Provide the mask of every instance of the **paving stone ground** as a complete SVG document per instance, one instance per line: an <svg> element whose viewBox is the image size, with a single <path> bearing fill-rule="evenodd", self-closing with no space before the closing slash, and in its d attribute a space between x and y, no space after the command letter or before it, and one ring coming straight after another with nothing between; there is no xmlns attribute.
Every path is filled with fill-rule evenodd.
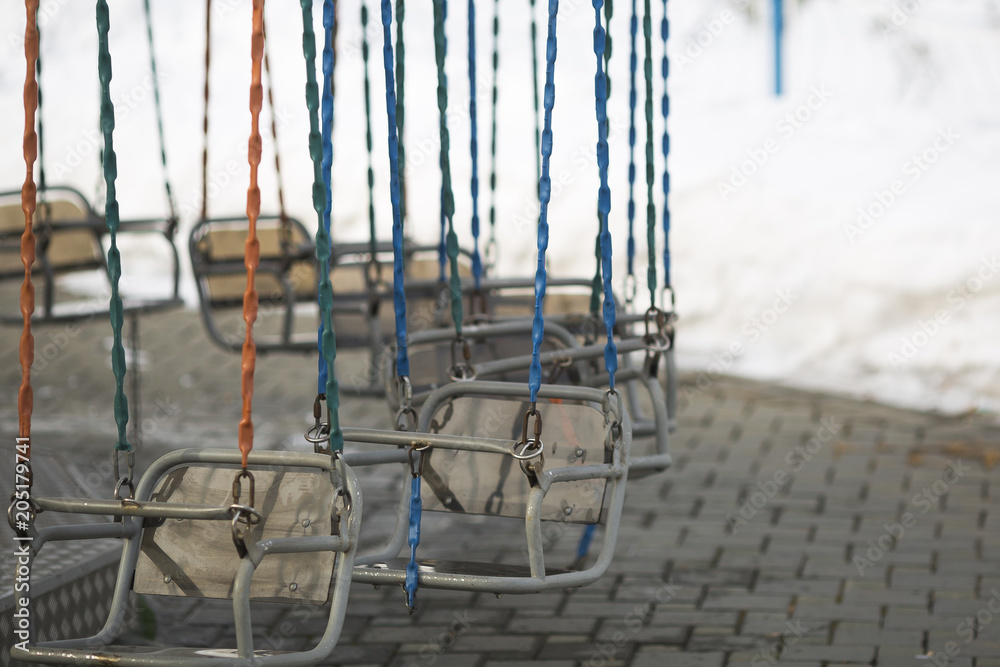
<svg viewBox="0 0 1000 667"><path fill-rule="evenodd" d="M719 667L726 665L813 667L840 665L1000 667L1000 488L994 469L1000 458L1000 428L986 416L945 417L732 378L682 377L679 429L671 439L675 465L666 473L630 482L616 557L606 577L584 589L526 596L508 596L421 590L417 614L407 615L401 590L354 585L341 642L327 664L406 667L647 666ZM237 357L210 345L194 312L149 316L142 321L142 463L178 446L234 446L240 403ZM109 329L104 322L39 330L35 379L35 447L63 453L100 485L113 437ZM258 360L255 408L258 447L303 448L315 389L315 361L307 356L271 355ZM524 536L517 523L427 516L421 554L491 562L523 562L517 541ZM156 616L156 640L223 646L235 643L225 603L147 598ZM321 630L324 609L256 604L257 647L284 650L308 645ZM367 499L363 543L375 544L387 533L404 472L387 469L361 477ZM11 444L16 430L17 330L0 328L0 438ZM345 396L342 413L345 424L386 427L390 416L382 399ZM580 529L556 526L550 537L555 559L571 559ZM341 378L366 378L365 355L343 350L338 361Z"/></svg>

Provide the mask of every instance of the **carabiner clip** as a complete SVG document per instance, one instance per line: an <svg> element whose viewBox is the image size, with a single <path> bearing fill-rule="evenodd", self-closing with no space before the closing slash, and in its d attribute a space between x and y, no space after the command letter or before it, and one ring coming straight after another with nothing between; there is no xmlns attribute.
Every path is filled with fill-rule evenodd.
<svg viewBox="0 0 1000 667"><path fill-rule="evenodd" d="M451 347L451 352L452 364L448 371L449 376L452 381L459 381L472 380L476 379L477 375L476 371L470 363L471 355L471 347L468 341L459 334L452 342ZM461 348L461 360L458 353Z"/></svg>
<svg viewBox="0 0 1000 667"><path fill-rule="evenodd" d="M416 431L418 420L417 414L415 410L412 406L412 386L408 376L399 376L397 379L397 390L399 407L396 412L395 419L395 428L397 431L408 432Z"/></svg>
<svg viewBox="0 0 1000 667"><path fill-rule="evenodd" d="M514 458L522 461L533 459L541 455L543 451L543 443L541 439L542 429L542 418L534 403L532 403L531 407L526 411L523 418L521 439L515 444L515 448L512 454ZM533 437L528 437L528 425L531 417L535 418L533 429Z"/></svg>
<svg viewBox="0 0 1000 667"><path fill-rule="evenodd" d="M330 438L330 423L321 421L322 413L322 404L325 400L325 394L319 393L315 400L313 406L314 425L307 430L304 436L305 440L313 445L314 453L329 454L330 452L329 447L324 447L322 443L328 443Z"/></svg>

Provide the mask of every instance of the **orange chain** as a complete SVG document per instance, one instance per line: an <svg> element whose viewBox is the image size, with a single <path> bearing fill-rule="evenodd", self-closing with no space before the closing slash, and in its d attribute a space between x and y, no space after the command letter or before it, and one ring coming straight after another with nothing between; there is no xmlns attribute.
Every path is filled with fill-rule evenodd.
<svg viewBox="0 0 1000 667"><path fill-rule="evenodd" d="M33 176L35 162L37 158L37 135L35 129L35 116L38 99L38 86L36 78L36 65L39 54L39 36L36 23L39 0L25 0L26 14L25 42L26 74L23 98L25 121L23 140L23 151L27 174L22 189L21 203L25 219L25 228L21 238L21 259L24 266L24 280L20 294L20 308L24 321L22 334L20 338L19 353L22 375L18 396L19 434L25 441L27 451L26 456L30 459L30 435L33 398L30 374L34 356L34 340L31 329L31 318L35 308L34 289L31 279L31 269L35 259L35 238L33 232L33 216L35 212L37 192Z"/></svg>
<svg viewBox="0 0 1000 667"><path fill-rule="evenodd" d="M248 151L250 170L250 183L247 194L248 237L245 246L245 264L247 271L247 285L243 301L243 318L246 325L246 334L242 354L242 395L243 399L242 416L239 428L239 445L242 455L242 466L246 469L248 456L253 446L252 402L254 386L254 374L256 358L256 348L253 337L253 325L257 317L258 295L255 286L255 274L259 263L260 249L256 231L257 220L260 212L260 192L257 181L258 171L262 153L262 142L259 130L259 118L262 107L263 95L261 72L264 48L263 20L264 0L253 0L252 39L251 53L252 61L252 72L250 92L251 129Z"/></svg>

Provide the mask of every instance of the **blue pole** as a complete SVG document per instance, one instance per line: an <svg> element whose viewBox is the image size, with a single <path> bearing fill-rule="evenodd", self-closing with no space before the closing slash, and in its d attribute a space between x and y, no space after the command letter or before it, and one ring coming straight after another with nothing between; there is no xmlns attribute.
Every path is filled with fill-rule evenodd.
<svg viewBox="0 0 1000 667"><path fill-rule="evenodd" d="M784 26L783 7L783 0L773 0L773 13L774 51L774 88L776 97L783 95L783 58L782 47Z"/></svg>

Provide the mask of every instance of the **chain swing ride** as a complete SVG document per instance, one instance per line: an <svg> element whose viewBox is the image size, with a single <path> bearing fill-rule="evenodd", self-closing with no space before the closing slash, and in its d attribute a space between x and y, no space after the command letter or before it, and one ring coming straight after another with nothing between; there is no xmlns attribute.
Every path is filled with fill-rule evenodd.
<svg viewBox="0 0 1000 667"><path fill-rule="evenodd" d="M558 0L549 0L541 126L537 134L539 187L538 262L534 281L495 278L496 90L498 3L494 1L493 102L490 236L483 259L479 252L478 173L473 169L473 248L466 252L458 248L448 154L444 27L446 0L433 0L441 138L443 247L437 247L438 276L410 281L420 249L404 238L405 195L400 171L402 119L402 11L397 21L398 60L393 55L391 0L381 0L392 219L392 243L377 243L373 204L369 203L371 240L363 249L332 243L330 235L335 4L323 2L322 96L316 79L312 0L301 0L316 239L285 213L281 190L277 217L261 216L257 176L261 159L262 69L266 68L263 0L252 0L250 179L245 217L212 220L204 209L190 243L205 321L211 337L242 353L243 414L238 429L239 449L188 449L166 454L135 480L132 447L125 436L129 408L121 391L126 368L120 345L113 352L119 437L113 455L127 454L127 472L117 478L112 500L30 497L31 525L17 534L37 551L51 541L118 538L124 547L112 609L104 629L92 638L30 644L11 653L15 659L61 664L192 665L303 665L319 663L335 648L345 616L350 581L402 585L412 612L420 587L522 594L585 585L603 576L612 561L628 477L669 467L667 439L673 417L673 305L668 249L664 248L663 310L656 307L655 209L652 202L650 1L645 2L647 162L650 309L640 315L621 310L612 290L607 103L609 46L601 13L610 22L610 3L593 0L598 170L599 266L587 314L546 309L546 288L581 285L582 280L549 280L544 262L548 243ZM274 341L258 344L254 330L262 275L292 304L308 296L319 301L320 325L310 344L319 348L315 426L305 435L312 452L253 451L252 405L256 353L306 346L292 337L287 314ZM377 300L393 300L395 356L386 396L396 413L395 431L342 427L335 361L341 333L333 314L349 312L362 294L370 327L366 344L379 337ZM230 649L121 647L111 643L121 630L130 592L232 599L236 646ZM417 559L423 508L434 511L524 519L527 566ZM30 464L31 384L35 188L34 179L38 0L26 0L25 159L22 310L20 432ZM251 599L331 605L327 625L315 648L291 653L254 650ZM99 64L112 304L110 315L116 334L122 327L115 151L107 0L97 0ZM355 469L389 463L405 464L411 483L402 490L395 528L385 546L368 555L356 552L364 502ZM218 278L234 278L236 233L243 235L242 344L226 338L210 319L216 306L235 306L232 282L220 288ZM571 568L554 567L547 558L542 521L577 523L589 527ZM437 329L408 334L407 308L422 299L438 301L445 285L450 312ZM448 352L447 378L411 379L410 350L422 345ZM115 516L116 522L34 528L34 515L40 511ZM364 290L333 295L333 277L342 268L361 268ZM627 308L634 300L632 204L630 196ZM582 567L594 528L605 524L601 550L589 567ZM474 2L469 2L469 78L475 91ZM632 457L632 435L653 436L653 454ZM530 353L510 355L510 346L492 343L504 338L530 340ZM631 109L634 129L636 4L633 0ZM653 405L653 419L637 419L641 391ZM534 285L530 318L521 315L525 285ZM391 251L392 284L382 283L380 264ZM469 260L473 286L462 285L462 252ZM632 365L631 354L646 351L642 368ZM475 124L470 142L474 166L478 150ZM660 382L662 358L668 359L665 386ZM606 341L598 342L593 323L604 329ZM664 203L663 230L669 232L669 214ZM663 154L670 148L664 126Z"/></svg>

